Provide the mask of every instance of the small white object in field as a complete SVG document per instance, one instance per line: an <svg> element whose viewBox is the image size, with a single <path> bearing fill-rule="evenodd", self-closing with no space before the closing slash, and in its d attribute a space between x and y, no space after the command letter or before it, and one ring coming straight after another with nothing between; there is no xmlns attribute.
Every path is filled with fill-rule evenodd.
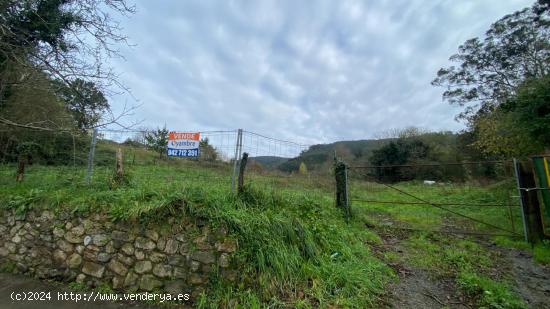
<svg viewBox="0 0 550 309"><path fill-rule="evenodd" d="M436 183L436 181L428 180L424 180L424 184L428 185L432 185Z"/></svg>

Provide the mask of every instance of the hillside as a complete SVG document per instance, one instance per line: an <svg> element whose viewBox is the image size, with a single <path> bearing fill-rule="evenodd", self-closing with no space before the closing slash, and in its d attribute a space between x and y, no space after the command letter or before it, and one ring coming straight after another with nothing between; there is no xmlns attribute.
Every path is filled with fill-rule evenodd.
<svg viewBox="0 0 550 309"><path fill-rule="evenodd" d="M298 157L291 159L279 166L280 170L288 172L298 170L300 163L304 162L309 170L320 170L324 169L331 164L335 154L349 162L366 162L369 155L374 151L393 139L369 139L371 140L341 141L328 144L321 144L312 146Z"/></svg>
<svg viewBox="0 0 550 309"><path fill-rule="evenodd" d="M288 158L279 157L275 156L259 156L255 157L251 157L250 159L262 165L262 167L266 168L267 169L274 169L289 160Z"/></svg>
<svg viewBox="0 0 550 309"><path fill-rule="evenodd" d="M297 157L279 164L277 168L282 171L287 172L297 171L301 162L306 164L308 170L321 171L328 169L331 165L335 155L352 165L362 165L369 164L369 158L374 150L380 149L382 147L392 141L396 141L400 138L385 138L383 139L373 139L346 141L338 141L333 143L314 145ZM417 139L428 145L431 151L431 156L430 160L440 162L457 161L468 159L472 156L463 148L469 148L463 134L448 132L430 132L411 137L406 137L406 139ZM457 151L460 147L463 151Z"/></svg>

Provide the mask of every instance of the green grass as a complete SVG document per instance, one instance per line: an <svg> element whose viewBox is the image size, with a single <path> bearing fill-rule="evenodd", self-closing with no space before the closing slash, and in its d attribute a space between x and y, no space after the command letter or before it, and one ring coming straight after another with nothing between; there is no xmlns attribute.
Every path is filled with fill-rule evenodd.
<svg viewBox="0 0 550 309"><path fill-rule="evenodd" d="M379 236L365 228L365 214L360 210L349 224L345 223L339 210L334 207L333 195L321 189L304 190L310 185L310 179L304 178L283 179L282 184L267 177L251 176L245 191L238 197L230 191L229 168L208 168L192 162L182 163L168 162L152 166L126 165L130 183L113 187L109 181L113 169L96 168L92 184L86 185L83 170L73 170L69 167L30 166L23 183L15 184L11 176L13 166L5 166L1 170L0 202L2 206L24 212L32 208L66 209L81 213L107 211L113 220L137 219L143 224L166 224L166 217L200 218L213 226L225 226L240 245L235 262L239 264L240 284L235 287L212 274L209 288L197 302L198 307L238 306L245 308L263 305L310 308L334 306L363 308L378 306L387 283L395 278L391 269L372 255L368 243L380 243Z"/></svg>
<svg viewBox="0 0 550 309"><path fill-rule="evenodd" d="M539 243L535 244L533 248L533 256L534 260L542 264L549 265L550 263L550 244L547 239L546 241Z"/></svg>
<svg viewBox="0 0 550 309"><path fill-rule="evenodd" d="M488 227L464 220L434 207L417 205L399 205L353 202L353 219L345 224L341 212L334 207L334 185L331 177L267 175L259 171L245 175L246 190L238 196L230 191L232 166L225 164L212 165L201 162L178 160L158 161L156 155L138 150L135 155L126 150L125 164L126 182L113 183L113 168L106 166L95 167L91 184L86 184L84 167L60 166L56 167L28 166L23 183L15 184L15 165L0 166L0 207L14 209L22 214L32 208L66 209L83 213L102 211L109 213L112 220L138 219L141 224L166 225L166 217L201 219L216 227L223 225L238 242L239 250L234 263L238 263L240 278L237 285L225 282L215 274L211 274L210 287L195 301L199 308L236 307L241 308L276 307L314 308L321 307L381 307L388 283L397 278L388 266L374 256L370 246L383 243L378 235L366 227L379 224L379 213L412 227L431 229L458 228L484 232L495 232ZM406 258L416 266L427 270L434 276L452 276L464 293L474 298L479 306L498 308L515 308L523 305L505 284L487 275L494 266L489 251L469 239L458 240L431 233L413 233L405 244L408 254L404 256L388 251L382 255L385 262L395 262ZM488 186L448 184L428 187L416 182L396 184L398 188L432 202L486 203L507 203L510 183L501 183ZM387 187L367 182L352 181L351 198L410 202L415 200ZM509 208L474 208L453 206L453 210L490 222L506 229L512 229ZM532 249L535 259L543 263L550 263L550 251L546 243ZM523 243L505 237L495 239L499 245L531 250ZM513 208L512 216L516 230L521 230L519 208Z"/></svg>
<svg viewBox="0 0 550 309"><path fill-rule="evenodd" d="M472 183L460 184L441 184L429 186L415 181L399 183L391 185L397 189L415 196L413 197L381 184L352 180L350 193L355 205L373 212L384 213L396 220L414 228L436 230L441 229L500 234L509 234L514 231L520 238L522 231L521 215L518 201L511 197L516 193L514 185L510 180L503 181L490 185L481 185ZM475 219L471 220L433 206L424 204L420 205L413 203L423 203L422 202L456 204L459 205L446 205L442 207ZM495 205L503 205L499 207L478 206L477 205ZM481 221L497 227L495 228L475 221ZM373 201L381 201L385 203L369 202L362 202L362 200Z"/></svg>
<svg viewBox="0 0 550 309"><path fill-rule="evenodd" d="M411 263L424 269L430 269L435 276L452 276L458 271L466 269L472 269L479 272L488 272L492 265L492 259L489 253L480 245L469 240L458 240L441 235L436 234L416 233L406 240L405 245L409 253L408 257Z"/></svg>
<svg viewBox="0 0 550 309"><path fill-rule="evenodd" d="M457 282L459 287L472 297L477 298L477 305L481 308L527 308L527 306L518 296L513 293L507 284L495 281L485 276L473 272L463 271L458 274Z"/></svg>

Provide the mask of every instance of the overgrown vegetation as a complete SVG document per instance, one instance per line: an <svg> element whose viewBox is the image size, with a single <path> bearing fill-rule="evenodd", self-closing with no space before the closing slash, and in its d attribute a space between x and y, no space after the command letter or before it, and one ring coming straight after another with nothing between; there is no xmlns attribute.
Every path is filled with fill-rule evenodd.
<svg viewBox="0 0 550 309"><path fill-rule="evenodd" d="M385 212L402 222L434 229L441 227L447 219L446 214L437 210L427 211L424 206L387 207L383 205L354 203L354 216L346 225L341 212L335 208L331 182L312 182L310 176L298 174L290 178L274 179L257 174L247 178L245 191L238 195L230 193L230 164L213 167L202 161L167 160L151 164L130 164L134 155L139 155L143 162L153 162L158 155L145 149L135 154L125 150L125 169L132 176L123 184L114 186L110 183L114 167L96 167L91 185L84 183L84 169L61 166L56 167L36 165L30 167L24 181L17 184L13 181L14 165L5 165L0 168L0 205L23 213L35 207L86 213L105 210L113 220L137 219L141 224L167 224L166 218L184 218L200 220L216 226L224 226L238 242L239 252L234 263L238 263L241 276L238 285L228 284L212 273L208 290L196 300L196 305L202 308L239 305L244 307L255 306L325 307L334 306L363 308L380 306L388 283L397 278L387 265L375 257L370 248L382 244L379 236L367 227L373 225L373 211ZM407 245L414 261L438 274L455 276L458 285L481 305L501 304L505 309L521 304L505 284L483 274L493 266L489 255L478 245L467 240L454 243L449 239L420 236L411 237ZM421 183L408 182L397 184L403 190L412 191L432 201L446 202L451 195L482 203L505 198L506 184L489 189L473 185L449 184L428 188ZM368 194L369 198L398 198L398 194L390 190L372 189L373 184L352 180L351 195L356 198L364 198L362 194ZM506 210L480 209L460 209L472 215L491 217L504 228L510 228L504 219L510 215ZM399 260L401 256L392 256L388 252L388 259Z"/></svg>
<svg viewBox="0 0 550 309"><path fill-rule="evenodd" d="M59 174L68 172L62 168L33 166L24 182L17 185L3 183L0 203L5 207L20 208L24 211L34 207L52 208L56 211L63 209L80 212L107 211L113 220L120 220L136 218L143 224L166 224L166 218L181 216L203 220L215 226L225 226L240 245L237 260L242 277L238 286L228 285L213 275L210 281L211 287L197 302L198 306L209 307L227 306L230 301L246 306L258 303L301 307L337 306L362 308L367 307L376 307L387 283L394 278L391 270L371 254L368 243L380 242L378 236L364 227L364 222L360 219L353 220L349 225L345 224L339 211L333 207L332 195L319 190L306 190L289 187L276 190L269 189L270 183L257 179L239 196L232 195L229 189L229 178L223 169L199 169L192 166L199 163L190 162L188 166L176 169L169 165L131 167L132 177L127 186L110 187L106 181L112 169L98 170L92 185L88 187L78 182L55 180ZM43 188L31 194L27 193L30 186Z"/></svg>

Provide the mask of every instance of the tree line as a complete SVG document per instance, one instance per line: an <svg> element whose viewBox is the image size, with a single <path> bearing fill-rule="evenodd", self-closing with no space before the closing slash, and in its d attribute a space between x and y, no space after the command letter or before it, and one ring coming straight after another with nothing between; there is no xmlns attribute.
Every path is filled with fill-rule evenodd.
<svg viewBox="0 0 550 309"><path fill-rule="evenodd" d="M464 107L457 119L466 123L467 129L456 134L455 146L450 148L430 141L430 134L413 130L407 134L406 130L395 140L372 152L368 159L370 165L389 167L372 169L369 173L379 180L392 182L415 179L462 180L468 177L495 177L500 167L493 163L481 164L477 166L447 166L444 171L440 168L429 168L398 166L438 162L450 162L509 159L513 157L521 158L537 154L550 153L550 1L536 1L532 6L505 16L493 23L483 38L472 38L460 45L457 53L451 56L450 61L455 64L439 70L432 84L444 88L443 99L452 105ZM442 153L446 147L452 155Z"/></svg>

